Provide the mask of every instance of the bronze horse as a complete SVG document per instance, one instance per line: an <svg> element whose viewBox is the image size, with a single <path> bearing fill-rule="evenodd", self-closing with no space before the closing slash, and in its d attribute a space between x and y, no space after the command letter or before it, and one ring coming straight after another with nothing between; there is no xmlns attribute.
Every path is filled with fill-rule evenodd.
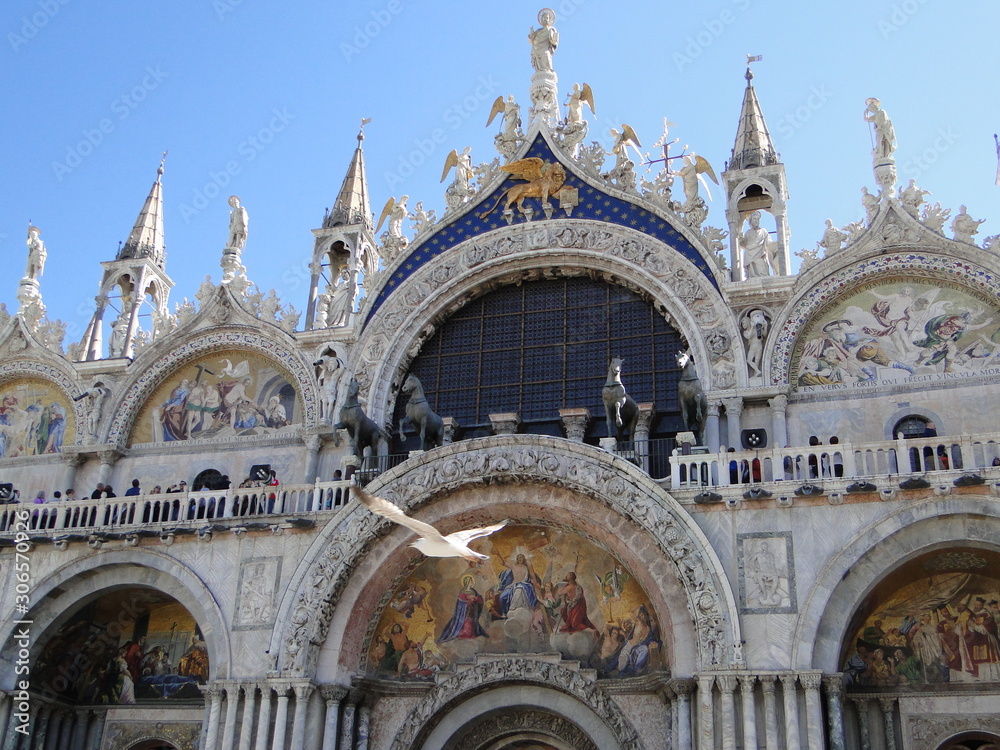
<svg viewBox="0 0 1000 750"><path fill-rule="evenodd" d="M635 432L639 414L638 405L626 392L621 379L622 358L616 357L611 360L606 381L602 393L603 402L605 407L608 436L614 436L620 442L624 441L626 431L630 440L635 440Z"/></svg>
<svg viewBox="0 0 1000 750"><path fill-rule="evenodd" d="M699 380L696 367L691 353L686 351L677 353L677 363L683 369L678 387L678 397L684 429L694 433L699 439L704 422L706 407L704 393Z"/></svg>
<svg viewBox="0 0 1000 750"><path fill-rule="evenodd" d="M405 415L400 421L399 430L400 438L404 439L404 426L407 421L420 432L421 450L428 450L442 445L444 434L443 419L432 410L427 400L420 380L412 374L407 377L402 386L401 392L410 396L405 408Z"/></svg>
<svg viewBox="0 0 1000 750"><path fill-rule="evenodd" d="M349 384L346 399L339 413L339 420L334 426L334 430L346 429L350 437L354 455L359 459L363 459L365 448L370 448L372 456L377 454L379 440L383 439L389 442L389 435L364 413L358 397L360 385L356 379L352 378ZM335 440L335 445L340 445L339 434Z"/></svg>

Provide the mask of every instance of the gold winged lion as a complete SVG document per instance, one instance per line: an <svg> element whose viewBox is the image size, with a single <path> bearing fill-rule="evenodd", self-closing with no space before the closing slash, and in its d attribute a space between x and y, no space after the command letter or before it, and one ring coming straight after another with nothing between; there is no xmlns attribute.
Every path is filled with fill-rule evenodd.
<svg viewBox="0 0 1000 750"><path fill-rule="evenodd" d="M501 166L500 169L511 174L516 178L526 180L525 184L516 184L504 191L492 207L479 216L485 219L506 197L505 212L515 203L520 211L524 214L523 199L531 197L540 198L543 204L548 202L550 196L555 196L563 185L566 178L565 168L559 162L549 163L537 157L529 157Z"/></svg>

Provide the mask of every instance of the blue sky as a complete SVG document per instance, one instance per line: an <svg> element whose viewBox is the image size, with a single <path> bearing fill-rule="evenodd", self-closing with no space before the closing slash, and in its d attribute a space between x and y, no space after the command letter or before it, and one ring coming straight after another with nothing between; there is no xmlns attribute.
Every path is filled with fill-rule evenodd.
<svg viewBox="0 0 1000 750"><path fill-rule="evenodd" d="M167 272L175 282L170 305L194 294L207 273L219 280L219 260L228 229L228 195L239 194L250 215L250 233L243 259L251 279L304 311L312 233L336 194L351 156L361 116L374 118L366 129L365 152L375 213L390 195L407 194L441 213L445 203L440 173L448 151L470 145L475 163L496 156L486 119L495 96L511 94L525 107L531 73L527 35L542 5L528 2L268 2L264 0L177 0L167 3L6 0L0 13L0 89L4 102L0 167L0 259L12 270L0 289L0 299L13 312L26 254L27 221L40 227L49 252L41 290L50 315L69 323L67 342L79 339L93 310L103 261L112 260L136 218L164 149L169 151L164 179ZM962 203L982 224L978 239L1000 232L993 133L1000 130L1000 98L996 87L998 6L995 2L846 1L824 4L734 0L680 4L649 1L551 0L561 38L554 65L564 92L576 81L592 85L597 106L588 138L606 141L608 127L631 124L647 151L660 134L664 115L675 124L670 133L722 170L733 143L744 88L745 54L763 54L753 81L788 175L792 250L815 246L829 217L840 227L862 217L860 187L873 188L869 128L861 118L866 97L878 96L895 124L900 182L913 178L954 214ZM724 208L716 189L707 224L724 227Z"/></svg>

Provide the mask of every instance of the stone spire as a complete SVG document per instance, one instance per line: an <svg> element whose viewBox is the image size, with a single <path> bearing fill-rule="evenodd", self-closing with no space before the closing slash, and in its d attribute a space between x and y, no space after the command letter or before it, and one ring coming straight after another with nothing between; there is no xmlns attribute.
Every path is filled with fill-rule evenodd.
<svg viewBox="0 0 1000 750"><path fill-rule="evenodd" d="M736 170L777 164L779 159L770 137L756 93L752 84L753 74L748 65L745 75L747 81L737 133L730 161L727 170Z"/></svg>
<svg viewBox="0 0 1000 750"><path fill-rule="evenodd" d="M349 324L359 292L357 280L359 272L367 277L377 273L381 259L374 236L375 227L371 210L362 144L364 139L363 128L371 119L363 118L357 137L358 142L333 209L325 215L321 228L313 230L315 241L310 267L311 277L305 324L306 329L324 328Z"/></svg>
<svg viewBox="0 0 1000 750"><path fill-rule="evenodd" d="M132 358L137 349L153 340L161 332L169 317L167 306L169 293L174 284L165 271L165 253L163 223L162 177L164 170L165 152L153 184L126 243L119 248L115 260L102 263L103 272L94 315L83 337L80 355L85 361L103 358L104 329L108 329L107 358ZM149 312L153 325L152 330L142 330L139 317ZM105 313L110 306L116 317L109 321L105 320Z"/></svg>
<svg viewBox="0 0 1000 750"><path fill-rule="evenodd" d="M116 260L150 258L159 268L164 269L165 257L163 214L162 179L166 154L165 152L157 171L157 175L133 228L126 242L119 250Z"/></svg>
<svg viewBox="0 0 1000 750"><path fill-rule="evenodd" d="M324 218L323 227L327 228L348 224L364 224L373 230L371 211L362 143L364 139L363 129L366 117L357 136L358 143L332 210Z"/></svg>
<svg viewBox="0 0 1000 750"><path fill-rule="evenodd" d="M752 81L754 76L748 64L761 58L749 58L745 77L747 82L735 141L731 157L722 176L726 197L726 211L730 240L730 262L732 281L737 282L768 276L782 276L790 274L789 235L786 213L788 194L785 169L773 144ZM771 216L765 218L761 212Z"/></svg>

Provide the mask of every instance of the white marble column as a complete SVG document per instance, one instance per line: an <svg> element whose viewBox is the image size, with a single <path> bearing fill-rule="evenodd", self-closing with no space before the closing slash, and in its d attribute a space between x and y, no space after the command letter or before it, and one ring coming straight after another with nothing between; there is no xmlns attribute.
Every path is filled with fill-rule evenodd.
<svg viewBox="0 0 1000 750"><path fill-rule="evenodd" d="M714 748L714 708L713 691L714 677L710 675L703 675L698 677L698 699L699 703L698 724L699 748Z"/></svg>
<svg viewBox="0 0 1000 750"><path fill-rule="evenodd" d="M107 713L102 711L100 712L95 712L95 716L88 731L88 750L99 750L102 744L104 731L107 718Z"/></svg>
<svg viewBox="0 0 1000 750"><path fill-rule="evenodd" d="M371 708L366 704L361 704L358 709L358 730L356 746L356 750L368 750L369 731Z"/></svg>
<svg viewBox="0 0 1000 750"><path fill-rule="evenodd" d="M741 417L743 409L743 401L741 397L729 398L723 400L726 409L727 417L727 434L728 446L736 449L737 451L742 450L741 425Z"/></svg>
<svg viewBox="0 0 1000 750"><path fill-rule="evenodd" d="M693 747L691 721L691 697L695 684L693 680L687 679L676 679L671 682L671 687L677 697L678 713L676 746L678 750L689 750Z"/></svg>
<svg viewBox="0 0 1000 750"><path fill-rule="evenodd" d="M718 452L721 442L719 413L721 405L720 401L716 399L708 399L706 403L707 407L707 412L705 426L705 438L706 444L710 452Z"/></svg>
<svg viewBox="0 0 1000 750"><path fill-rule="evenodd" d="M307 458L305 475L302 483L313 484L317 479L318 455L323 443L322 439L317 435L305 435L303 440L307 449ZM301 512L303 508L297 509ZM316 508L310 509L315 510Z"/></svg>
<svg viewBox="0 0 1000 750"><path fill-rule="evenodd" d="M287 685L280 685L275 687L275 691L277 695L277 704L275 712L275 722L274 733L271 746L271 750L285 750L286 744L287 718L290 687ZM299 749L293 747L293 750Z"/></svg>
<svg viewBox="0 0 1000 750"><path fill-rule="evenodd" d="M222 693L221 688L215 685L199 687L206 699L205 739L204 750L216 750L218 740Z"/></svg>
<svg viewBox="0 0 1000 750"><path fill-rule="evenodd" d="M880 697L878 700L883 714L886 742L886 750L897 750L894 719L895 697Z"/></svg>
<svg viewBox="0 0 1000 750"><path fill-rule="evenodd" d="M737 683L737 677L732 674L721 674L715 678L720 690L721 706L720 704L722 740L723 750L736 750L736 736L735 713L736 709L735 698L735 691Z"/></svg>
<svg viewBox="0 0 1000 750"><path fill-rule="evenodd" d="M786 416L786 412L788 401L788 397L784 395L779 395L769 399L768 403L771 409L771 419L772 425L770 447L782 449L788 442Z"/></svg>
<svg viewBox="0 0 1000 750"><path fill-rule="evenodd" d="M852 698L857 712L858 718L860 745L860 750L872 750L870 729L869 722L869 699L865 697L861 698Z"/></svg>
<svg viewBox="0 0 1000 750"><path fill-rule="evenodd" d="M765 746L766 750L778 750L779 746L778 733L778 727L777 723L774 719L777 715L776 708L775 691L776 687L774 675L761 676L761 685L764 697L765 735Z"/></svg>
<svg viewBox="0 0 1000 750"><path fill-rule="evenodd" d="M334 685L328 685L321 688L321 693L326 705L326 709L322 750L336 750L338 734L338 724L340 703L347 694L347 689Z"/></svg>
<svg viewBox="0 0 1000 750"><path fill-rule="evenodd" d="M261 693L261 700L259 712L258 728L254 748L256 750L267 750L269 746L268 741L270 734L270 721L272 706L272 686L268 683L257 683Z"/></svg>
<svg viewBox="0 0 1000 750"><path fill-rule="evenodd" d="M247 683L243 685L244 696L243 719L241 724L239 744L239 750L251 750L252 736L254 716L256 705L256 685L253 683Z"/></svg>
<svg viewBox="0 0 1000 750"><path fill-rule="evenodd" d="M799 728L798 705L796 683L797 678L795 674L783 674L778 677L782 681L783 702L785 714L785 733L787 750L801 750Z"/></svg>
<svg viewBox="0 0 1000 750"><path fill-rule="evenodd" d="M235 739L235 731L240 689L238 683L230 682L225 686L226 702L226 715L222 739L222 750L233 750Z"/></svg>
<svg viewBox="0 0 1000 750"><path fill-rule="evenodd" d="M48 736L48 727L50 719L51 709L51 704L43 704L41 708L31 722L28 729L31 733L31 741L27 746L39 750L45 747L45 742ZM14 742L13 747L17 746L17 742L23 735L12 733Z"/></svg>
<svg viewBox="0 0 1000 750"><path fill-rule="evenodd" d="M739 678L742 702L743 722L743 743L745 750L757 750L757 737L755 701L754 693L756 680L756 676L749 674L739 674Z"/></svg>
<svg viewBox="0 0 1000 750"><path fill-rule="evenodd" d="M87 731L91 720L91 711L87 710L79 710L77 713L77 720L70 741L69 747L73 750L84 750L86 746Z"/></svg>
<svg viewBox="0 0 1000 750"><path fill-rule="evenodd" d="M290 746L293 749L304 747L304 738L306 718L306 713L308 706L309 699L314 689L312 684L307 683L294 685L295 707L291 737Z"/></svg>
<svg viewBox="0 0 1000 750"><path fill-rule="evenodd" d="M350 701L344 708L342 725L341 726L341 739L340 750L350 750L353 748L354 730L354 721L356 708L355 704L357 697L352 695Z"/></svg>
<svg viewBox="0 0 1000 750"><path fill-rule="evenodd" d="M827 700L827 709L829 732L829 744L830 750L845 750L845 744L843 718L843 678L841 674L823 676L824 688Z"/></svg>
<svg viewBox="0 0 1000 750"><path fill-rule="evenodd" d="M800 682L805 689L807 722L807 740L809 749L817 748L821 749L825 747L824 740L822 705L820 691L822 675L814 673L800 675Z"/></svg>
<svg viewBox="0 0 1000 750"><path fill-rule="evenodd" d="M114 465L121 456L120 452L114 451L103 451L99 454L100 460L100 466L98 482L106 485L110 482ZM85 497L82 493L79 497Z"/></svg>

